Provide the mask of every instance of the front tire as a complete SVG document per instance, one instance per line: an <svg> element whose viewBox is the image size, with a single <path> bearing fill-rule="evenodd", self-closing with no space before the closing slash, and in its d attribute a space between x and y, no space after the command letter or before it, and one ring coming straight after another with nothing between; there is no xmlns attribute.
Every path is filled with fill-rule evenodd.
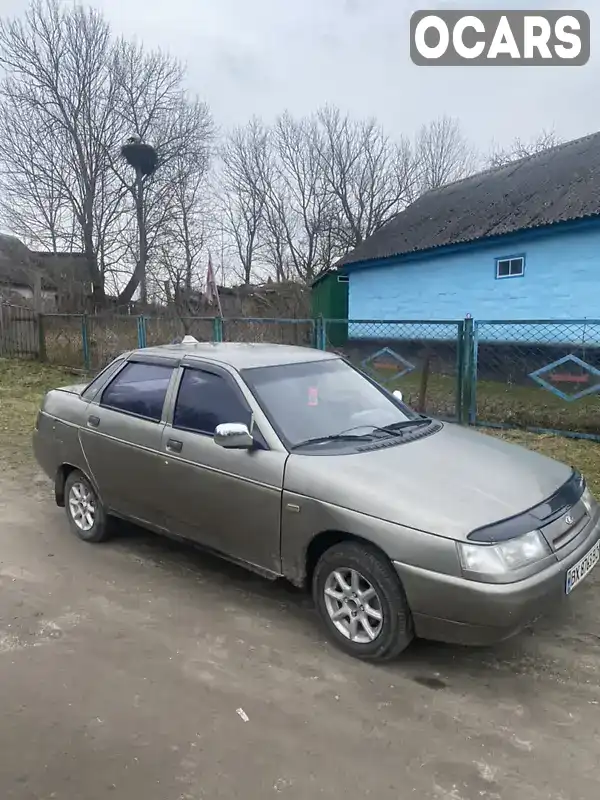
<svg viewBox="0 0 600 800"><path fill-rule="evenodd" d="M374 548L354 542L341 542L324 553L317 564L313 578L313 597L324 625L338 646L347 653L355 657L367 660L388 660L395 657L408 647L414 635L411 614L399 578L389 560Z"/></svg>
<svg viewBox="0 0 600 800"><path fill-rule="evenodd" d="M110 536L110 532L106 514L99 497L89 480L80 471L76 470L69 474L65 483L65 507L70 527L77 537L89 543L98 543L104 541Z"/></svg>

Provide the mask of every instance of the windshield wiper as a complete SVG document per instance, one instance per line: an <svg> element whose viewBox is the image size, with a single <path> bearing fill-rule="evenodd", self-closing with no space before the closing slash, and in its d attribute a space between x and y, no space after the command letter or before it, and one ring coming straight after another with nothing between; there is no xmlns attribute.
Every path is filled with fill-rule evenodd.
<svg viewBox="0 0 600 800"><path fill-rule="evenodd" d="M335 441L355 441L364 439L372 436L372 433L364 434L361 435L345 433L338 433L325 436L310 438L293 445L292 449L294 450L308 445L317 444Z"/></svg>
<svg viewBox="0 0 600 800"><path fill-rule="evenodd" d="M393 423L389 425L375 428L375 431L389 433L400 433L404 430L415 427L420 427L428 425L433 421L429 418L423 418Z"/></svg>
<svg viewBox="0 0 600 800"><path fill-rule="evenodd" d="M380 427L376 426L357 426L357 429L364 427L372 428L369 432L364 434L353 434L348 431L319 437L310 438L293 445L293 450L310 445L338 441L357 441L372 438L374 434L381 433L402 435L401 432L409 428L427 426L433 421L429 418L422 418L404 421Z"/></svg>

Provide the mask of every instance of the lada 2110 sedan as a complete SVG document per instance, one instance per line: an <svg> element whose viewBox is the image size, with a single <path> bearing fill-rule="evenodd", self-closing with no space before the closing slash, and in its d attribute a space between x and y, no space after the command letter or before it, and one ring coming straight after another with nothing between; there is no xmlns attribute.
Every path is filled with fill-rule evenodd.
<svg viewBox="0 0 600 800"><path fill-rule="evenodd" d="M391 658L405 649L414 635L463 644L489 644L514 634L574 590L600 559L599 509L580 474L559 462L475 431L422 416L338 355L306 348L258 344L208 344L186 337L182 343L124 353L88 384L58 388L45 395L33 434L37 461L54 482L57 503L65 508L72 530L84 541L99 542L108 536L113 516L130 520L155 531L191 540L271 578L285 577L298 586L311 587L316 607L331 638L348 653L367 659Z"/></svg>

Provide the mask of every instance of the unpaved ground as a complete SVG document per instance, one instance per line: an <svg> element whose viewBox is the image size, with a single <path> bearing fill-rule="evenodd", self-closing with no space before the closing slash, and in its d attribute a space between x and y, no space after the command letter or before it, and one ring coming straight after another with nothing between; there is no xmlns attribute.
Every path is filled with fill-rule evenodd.
<svg viewBox="0 0 600 800"><path fill-rule="evenodd" d="M326 644L308 602L294 590L272 584L192 550L130 529L109 545L93 546L79 543L67 530L62 511L54 507L46 481L4 472L0 482L0 796L4 800L191 800L225 798L249 800L335 798L493 800L591 800L596 797L600 742L600 571L579 588L561 616L494 650L468 650L418 642L398 663L379 668L346 658Z"/></svg>

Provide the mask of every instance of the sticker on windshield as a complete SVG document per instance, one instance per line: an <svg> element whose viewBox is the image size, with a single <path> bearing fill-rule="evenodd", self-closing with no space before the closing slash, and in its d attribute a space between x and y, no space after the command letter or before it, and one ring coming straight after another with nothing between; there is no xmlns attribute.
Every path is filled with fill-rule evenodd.
<svg viewBox="0 0 600 800"><path fill-rule="evenodd" d="M310 387L308 391L308 406L318 406L318 387Z"/></svg>

